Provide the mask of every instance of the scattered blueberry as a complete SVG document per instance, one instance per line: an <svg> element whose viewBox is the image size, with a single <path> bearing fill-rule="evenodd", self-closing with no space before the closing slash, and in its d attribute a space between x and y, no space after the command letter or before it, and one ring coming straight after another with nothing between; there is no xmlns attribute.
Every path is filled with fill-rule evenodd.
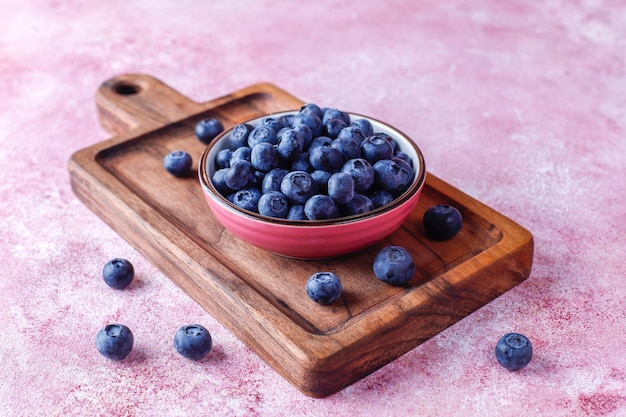
<svg viewBox="0 0 626 417"><path fill-rule="evenodd" d="M126 287L130 284L134 277L135 272L132 263L125 259L121 258L115 258L108 261L103 268L102 275L104 282L109 286L116 289L122 289Z"/></svg>
<svg viewBox="0 0 626 417"><path fill-rule="evenodd" d="M533 353L533 348L531 342L526 336L516 333L507 333L500 338L495 349L495 355L497 360L501 365L509 370L514 371L522 369L531 361Z"/></svg>
<svg viewBox="0 0 626 417"><path fill-rule="evenodd" d="M423 218L423 224L426 231L430 238L440 241L448 240L457 235L462 227L462 216L458 209L448 205L440 204L431 207L425 211Z"/></svg>
<svg viewBox="0 0 626 417"><path fill-rule="evenodd" d="M222 123L218 120L213 118L206 118L197 123L195 127L195 133L197 138L203 143L208 144L212 140L224 130Z"/></svg>
<svg viewBox="0 0 626 417"><path fill-rule="evenodd" d="M97 350L104 356L113 360L121 360L125 358L129 355L133 348L134 338L132 332L127 326L120 324L109 324L99 331L96 336L95 342Z"/></svg>
<svg viewBox="0 0 626 417"><path fill-rule="evenodd" d="M181 150L177 150L167 154L164 159L164 166L167 171L171 174L177 177L184 177L189 175L191 171L192 163L192 159L189 153Z"/></svg>
<svg viewBox="0 0 626 417"><path fill-rule="evenodd" d="M406 284L413 276L415 272L415 265L411 256L405 248L398 246L387 246L380 251L375 258L373 265L374 273L378 279L389 284L399 286Z"/></svg>
<svg viewBox="0 0 626 417"><path fill-rule="evenodd" d="M306 285L306 291L308 296L314 301L320 304L325 305L331 304L339 298L342 292L342 285L337 275L331 272L317 272L308 279Z"/></svg>
<svg viewBox="0 0 626 417"><path fill-rule="evenodd" d="M212 349L212 338L207 329L200 325L196 324L181 326L177 331L174 338L174 346L177 352L182 356L188 359L197 360L204 358Z"/></svg>

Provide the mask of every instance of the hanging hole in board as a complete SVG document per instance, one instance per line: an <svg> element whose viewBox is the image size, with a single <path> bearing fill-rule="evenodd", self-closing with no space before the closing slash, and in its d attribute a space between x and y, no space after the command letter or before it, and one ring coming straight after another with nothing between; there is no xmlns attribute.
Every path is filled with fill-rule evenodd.
<svg viewBox="0 0 626 417"><path fill-rule="evenodd" d="M121 82L114 85L113 89L117 94L122 95L132 95L137 94L141 91L141 87L139 85L123 82Z"/></svg>

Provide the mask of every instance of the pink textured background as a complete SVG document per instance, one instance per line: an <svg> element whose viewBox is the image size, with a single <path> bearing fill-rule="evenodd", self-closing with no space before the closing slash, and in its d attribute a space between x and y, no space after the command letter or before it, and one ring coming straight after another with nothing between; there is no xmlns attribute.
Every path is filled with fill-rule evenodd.
<svg viewBox="0 0 626 417"><path fill-rule="evenodd" d="M348 0L303 2L251 1L81 1L0 0L0 389L0 415L203 416L483 415L626 416L626 300L626 1L565 0L530 1L366 1ZM379 371L328 399L311 399L300 394L75 198L70 188L66 164L72 152L108 138L97 122L93 99L99 84L114 75L130 72L150 73L196 101L205 101L260 81L270 81L303 99L381 118L411 135L423 149L430 171L527 227L536 240L534 269L527 281ZM500 334L516 330L529 336L536 347L534 361L519 373L507 372L495 362L492 349ZM126 323L135 332L136 348L126 362L114 363L98 355L93 342L96 331L111 320ZM204 324L214 336L215 350L200 363L183 360L172 349L172 336L178 326L192 322ZM127 291L112 291L100 279L101 266L115 255L129 258L137 269L137 279Z"/></svg>

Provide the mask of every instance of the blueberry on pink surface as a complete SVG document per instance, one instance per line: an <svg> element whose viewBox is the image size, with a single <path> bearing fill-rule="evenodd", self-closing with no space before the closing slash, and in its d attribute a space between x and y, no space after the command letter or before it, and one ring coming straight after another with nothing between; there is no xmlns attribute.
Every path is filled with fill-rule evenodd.
<svg viewBox="0 0 626 417"><path fill-rule="evenodd" d="M533 349L531 342L526 336L518 333L507 333L500 338L495 349L495 355L498 362L504 367L512 371L516 371L521 369L528 365L532 359Z"/></svg>
<svg viewBox="0 0 626 417"><path fill-rule="evenodd" d="M97 350L104 356L112 360L121 360L127 357L132 350L134 342L134 338L133 334L129 328L122 324L108 324L97 333L95 342Z"/></svg>
<svg viewBox="0 0 626 417"><path fill-rule="evenodd" d="M197 324L181 326L175 334L174 341L174 346L177 352L182 356L188 359L197 360L204 358L212 349L212 337L206 328Z"/></svg>
<svg viewBox="0 0 626 417"><path fill-rule="evenodd" d="M105 283L109 286L116 289L121 289L125 288L130 284L134 277L134 268L131 262L122 258L115 258L108 261L103 268L102 273L102 277Z"/></svg>

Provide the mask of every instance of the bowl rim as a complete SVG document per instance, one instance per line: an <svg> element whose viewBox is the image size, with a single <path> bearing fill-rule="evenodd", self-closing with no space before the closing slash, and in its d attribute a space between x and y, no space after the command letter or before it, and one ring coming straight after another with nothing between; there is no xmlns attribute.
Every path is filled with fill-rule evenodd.
<svg viewBox="0 0 626 417"><path fill-rule="evenodd" d="M279 117L285 115L298 113L299 109L276 112L254 117L239 123L230 128L225 130L213 139L205 148L198 162L198 174L201 185L206 194L214 201L235 214L264 223L279 225L305 227L335 226L362 221L389 211L405 203L422 188L425 182L426 170L424 158L420 148L409 136L396 128L371 116L366 116L359 113L346 112L352 120L362 118L375 122L399 136L411 147L417 156L419 164L419 170L415 170L415 177L409 188L391 202L368 212L347 216L329 219L311 220L295 220L266 216L240 207L232 203L213 186L207 167L208 157L212 149L218 145L232 130L236 125L258 121L267 117Z"/></svg>

